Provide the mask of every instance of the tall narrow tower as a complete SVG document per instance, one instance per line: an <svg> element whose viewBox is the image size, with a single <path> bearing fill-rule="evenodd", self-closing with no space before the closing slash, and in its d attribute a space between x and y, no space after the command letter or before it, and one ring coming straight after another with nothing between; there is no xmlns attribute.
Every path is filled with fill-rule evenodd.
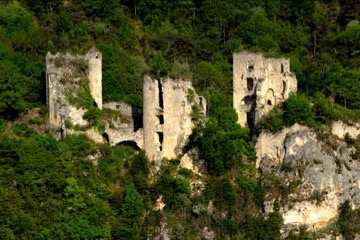
<svg viewBox="0 0 360 240"><path fill-rule="evenodd" d="M94 99L98 108L102 110L102 55L100 51L99 51L94 47L87 52L86 56L85 56L88 61L88 76L90 92Z"/></svg>
<svg viewBox="0 0 360 240"><path fill-rule="evenodd" d="M176 157L180 154L188 138L192 132L194 125L192 114L194 108L198 109L200 114L206 115L206 103L205 99L197 95L190 81L168 78L152 79L148 76L144 76L143 97L144 102L143 107L143 122L144 148L150 160L160 160L163 158L171 159Z"/></svg>

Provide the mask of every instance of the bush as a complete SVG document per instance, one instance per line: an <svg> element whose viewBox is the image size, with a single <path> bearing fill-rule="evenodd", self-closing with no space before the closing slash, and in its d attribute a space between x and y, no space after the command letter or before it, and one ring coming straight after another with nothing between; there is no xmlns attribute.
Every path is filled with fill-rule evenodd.
<svg viewBox="0 0 360 240"><path fill-rule="evenodd" d="M214 200L214 204L216 209L228 211L231 216L231 211L234 207L234 205L236 201L236 197L237 195L234 187L229 180L224 178L219 178L221 179L214 179L209 181L205 190L204 194L207 200Z"/></svg>
<svg viewBox="0 0 360 240"><path fill-rule="evenodd" d="M314 97L314 106L312 109L315 116L315 120L321 123L328 123L335 119L335 115L334 104L332 103L327 99L326 99L325 95L319 92L317 92Z"/></svg>
<svg viewBox="0 0 360 240"><path fill-rule="evenodd" d="M98 123L102 113L101 112L98 108L92 107L83 115L83 119L88 121L91 126L99 124Z"/></svg>
<svg viewBox="0 0 360 240"><path fill-rule="evenodd" d="M27 32L32 26L32 17L30 13L23 7L19 4L17 3L13 3L15 4L9 4L5 6L1 6L0 15L0 26L2 25L6 27L8 33L20 32L21 31Z"/></svg>
<svg viewBox="0 0 360 240"><path fill-rule="evenodd" d="M298 123L305 124L311 126L315 125L314 124L313 115L311 110L309 101L302 95L291 95L284 104L284 112L283 119L287 126L292 125L297 122Z"/></svg>
<svg viewBox="0 0 360 240"><path fill-rule="evenodd" d="M227 135L223 133L221 130L216 124L212 123L208 123L204 128L200 128L196 133L196 138L195 143L199 150L199 155L201 159L205 159L207 164L207 168L208 172L212 175L221 175L225 173L225 170L229 170L236 156L236 149L234 144Z"/></svg>
<svg viewBox="0 0 360 240"><path fill-rule="evenodd" d="M354 210L351 209L350 202L351 201L347 200L339 206L339 213L338 224L341 232L345 239L354 239L355 235L360 232L360 227L358 223L359 223L360 219L360 209Z"/></svg>
<svg viewBox="0 0 360 240"><path fill-rule="evenodd" d="M280 105L278 106L277 106L266 115L262 117L259 121L256 126L255 132L259 134L263 129L270 131L271 133L275 133L281 131L284 127L285 125L283 119L283 112L281 108L281 105Z"/></svg>

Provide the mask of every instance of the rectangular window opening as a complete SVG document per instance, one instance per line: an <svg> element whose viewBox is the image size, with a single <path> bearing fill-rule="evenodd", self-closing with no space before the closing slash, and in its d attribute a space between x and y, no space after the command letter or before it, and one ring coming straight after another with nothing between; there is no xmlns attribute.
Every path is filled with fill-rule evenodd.
<svg viewBox="0 0 360 240"><path fill-rule="evenodd" d="M162 151L163 147L162 148L163 140L164 140L163 133L161 132L157 132L158 137L160 145L159 146L159 151Z"/></svg>
<svg viewBox="0 0 360 240"><path fill-rule="evenodd" d="M159 99L159 106L162 110L164 108L163 93L162 87L162 83L161 83L160 79L158 79L158 83Z"/></svg>
<svg viewBox="0 0 360 240"><path fill-rule="evenodd" d="M247 123L249 128L252 129L254 128L255 124L255 117L256 111L255 113L255 109L254 107L248 112L247 113Z"/></svg>
<svg viewBox="0 0 360 240"><path fill-rule="evenodd" d="M248 61L247 64L247 71L250 73L254 71L254 62L252 61Z"/></svg>
<svg viewBox="0 0 360 240"><path fill-rule="evenodd" d="M249 91L253 90L254 84L254 79L252 78L247 78L247 88Z"/></svg>
<svg viewBox="0 0 360 240"><path fill-rule="evenodd" d="M163 115L159 115L157 116L159 120L159 124L162 124L160 125L164 124L164 116Z"/></svg>

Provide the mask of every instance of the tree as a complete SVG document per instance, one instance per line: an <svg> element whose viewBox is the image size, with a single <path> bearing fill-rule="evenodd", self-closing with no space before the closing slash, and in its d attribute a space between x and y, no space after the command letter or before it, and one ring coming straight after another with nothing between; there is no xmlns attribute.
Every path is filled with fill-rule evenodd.
<svg viewBox="0 0 360 240"><path fill-rule="evenodd" d="M313 115L311 110L309 101L303 96L301 95L293 95L288 98L288 99L284 104L284 120L287 125L291 125L297 122L300 123L309 125L313 125Z"/></svg>
<svg viewBox="0 0 360 240"><path fill-rule="evenodd" d="M65 195L67 198L67 202L69 203L68 210L76 211L80 209L82 209L86 207L86 204L83 196L85 191L83 187L79 186L76 179L72 178L68 178L67 181L66 179L67 185L65 189Z"/></svg>
<svg viewBox="0 0 360 240"><path fill-rule="evenodd" d="M339 207L339 213L338 222L340 230L346 240L354 239L354 238L356 234L360 229L358 222L359 222L360 218L360 211L359 209L355 210L352 210L350 205L350 201L346 199L346 201L342 203Z"/></svg>
<svg viewBox="0 0 360 240"><path fill-rule="evenodd" d="M229 87L231 82L231 77L230 77L223 73L226 72L222 68L221 63L217 62L215 63L211 63L204 61L200 61L195 65L194 74L194 85L199 88L201 89L205 89L210 87L211 86L215 87L223 93L227 93L231 92Z"/></svg>
<svg viewBox="0 0 360 240"><path fill-rule="evenodd" d="M125 195L124 201L121 207L121 212L120 221L119 225L115 228L115 236L124 239L140 239L140 229L142 222L141 218L144 212L145 208L142 197L137 190L134 184L132 182L127 188Z"/></svg>
<svg viewBox="0 0 360 240"><path fill-rule="evenodd" d="M19 70L14 64L9 61L2 61L0 64L0 113L11 118L15 117L22 111L26 108L26 104L23 97L28 91L26 84L30 79L22 75Z"/></svg>
<svg viewBox="0 0 360 240"><path fill-rule="evenodd" d="M0 8L0 26L4 26L9 34L13 34L20 31L27 32L29 31L33 24L32 17L30 13L23 7L18 3L12 3Z"/></svg>

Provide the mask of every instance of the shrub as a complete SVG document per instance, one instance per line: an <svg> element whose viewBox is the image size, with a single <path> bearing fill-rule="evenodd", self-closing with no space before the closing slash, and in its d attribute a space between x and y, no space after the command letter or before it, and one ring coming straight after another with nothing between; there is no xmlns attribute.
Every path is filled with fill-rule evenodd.
<svg viewBox="0 0 360 240"><path fill-rule="evenodd" d="M288 99L284 104L284 113L283 118L286 125L292 125L297 122L298 123L307 124L305 125L313 126L314 124L313 115L311 110L309 101L304 96L300 95L293 95L288 98Z"/></svg>
<svg viewBox="0 0 360 240"><path fill-rule="evenodd" d="M359 209L355 210L351 210L350 202L351 201L347 200L339 206L339 214L338 223L340 230L340 231L343 235L345 239L354 239L355 235L355 234L360 232L360 227L358 223L359 223L360 219L360 211Z"/></svg>
<svg viewBox="0 0 360 240"><path fill-rule="evenodd" d="M88 121L90 125L97 125L102 113L101 112L98 108L92 107L83 115L83 119L87 120Z"/></svg>
<svg viewBox="0 0 360 240"><path fill-rule="evenodd" d="M266 115L261 118L257 124L255 129L256 133L260 133L263 129L270 131L271 133L275 133L281 131L285 125L283 119L283 112L281 108L281 105L277 106Z"/></svg>
<svg viewBox="0 0 360 240"><path fill-rule="evenodd" d="M335 113L333 105L328 99L326 99L325 95L319 92L317 92L314 97L314 106L312 109L315 116L315 120L320 122L321 123L327 123L335 119Z"/></svg>
<svg viewBox="0 0 360 240"><path fill-rule="evenodd" d="M169 76L175 79L180 79L191 80L193 75L190 69L190 67L189 63L185 62L184 63L177 61L176 60L173 64L169 74Z"/></svg>

